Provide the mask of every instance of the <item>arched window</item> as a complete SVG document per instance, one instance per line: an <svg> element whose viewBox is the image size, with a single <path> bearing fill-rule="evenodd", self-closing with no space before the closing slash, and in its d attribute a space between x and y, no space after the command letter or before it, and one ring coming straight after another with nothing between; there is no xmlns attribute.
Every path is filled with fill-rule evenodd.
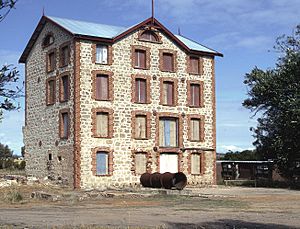
<svg viewBox="0 0 300 229"><path fill-rule="evenodd" d="M54 44L54 38L52 34L47 34L44 39L43 42L43 47L46 47L52 44L53 42Z"/></svg>
<svg viewBox="0 0 300 229"><path fill-rule="evenodd" d="M157 42L159 41L157 35L153 32L148 30L144 32L143 32L140 37L141 40L156 42Z"/></svg>

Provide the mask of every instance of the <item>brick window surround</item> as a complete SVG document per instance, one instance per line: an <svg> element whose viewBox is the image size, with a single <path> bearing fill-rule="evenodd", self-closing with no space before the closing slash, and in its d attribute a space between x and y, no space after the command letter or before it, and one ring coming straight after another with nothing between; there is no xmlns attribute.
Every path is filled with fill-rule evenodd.
<svg viewBox="0 0 300 229"><path fill-rule="evenodd" d="M177 106L178 104L178 79L173 78L169 77L162 77L164 78L160 78L160 105L171 106ZM172 105L166 104L165 105L163 99L164 97L164 82L169 82L173 83L173 103Z"/></svg>
<svg viewBox="0 0 300 229"><path fill-rule="evenodd" d="M113 72L109 71L99 70L93 70L92 73L92 99L99 101L112 101L114 96L113 79ZM96 97L97 84L96 79L97 81L97 75L104 75L108 76L108 99L103 100Z"/></svg>
<svg viewBox="0 0 300 229"><path fill-rule="evenodd" d="M155 144L158 149L158 152L173 152L177 151L181 148L183 147L183 121L182 117L178 113L162 112L157 112L156 117L156 126L155 130L156 130L155 140ZM178 121L178 146L176 147L159 147L159 122L161 118L176 118Z"/></svg>
<svg viewBox="0 0 300 229"><path fill-rule="evenodd" d="M138 99L136 97L136 79L141 79L146 80L146 104L152 103L151 102L150 83L151 77L149 75L145 75L133 74L131 75L132 81L132 86L131 95L132 93L131 99L132 103L141 103L136 101L138 101Z"/></svg>
<svg viewBox="0 0 300 229"><path fill-rule="evenodd" d="M143 140L150 139L151 135L151 112L141 111L132 111L131 114L131 123L132 135L132 139ZM136 132L135 134L136 124L136 116L145 116L146 118L146 138L136 138Z"/></svg>
<svg viewBox="0 0 300 229"><path fill-rule="evenodd" d="M69 72L65 72L61 74L60 73L59 80L59 100L62 104L62 102L66 102L70 100L70 74ZM66 77L67 77L67 88L64 88L63 82L63 78ZM65 97L65 92L67 96L67 98L65 98ZM66 92L64 91L67 90Z"/></svg>
<svg viewBox="0 0 300 229"><path fill-rule="evenodd" d="M188 155L188 174L196 176L200 176L204 174L205 172L206 163L205 158L205 152L201 151L196 151L198 152L189 152ZM192 162L192 154L200 154L200 174L192 174L191 168Z"/></svg>
<svg viewBox="0 0 300 229"><path fill-rule="evenodd" d="M131 53L132 67L136 69L140 69L149 70L150 68L150 48L138 45L131 45ZM135 54L136 50L141 50L145 52L145 59L146 57L145 64L145 68L136 67L135 65L136 59Z"/></svg>
<svg viewBox="0 0 300 229"><path fill-rule="evenodd" d="M144 30L140 30L138 34L138 40L141 41L145 42L158 43L162 43L161 41L162 37L160 36L158 32L157 32L153 30L148 29ZM155 40L152 40L146 39L142 36L146 33L149 33L155 37Z"/></svg>
<svg viewBox="0 0 300 229"><path fill-rule="evenodd" d="M199 80L187 80L187 105L190 107L204 107L204 82ZM199 99L200 104L199 105L201 106L195 105L193 105L191 95L191 85L199 85L200 91Z"/></svg>
<svg viewBox="0 0 300 229"><path fill-rule="evenodd" d="M166 72L177 72L177 51L166 49L159 49L159 65L160 71ZM170 71L171 70L166 70L164 67L164 54L170 54L174 57L172 57L173 61L173 69Z"/></svg>
<svg viewBox="0 0 300 229"><path fill-rule="evenodd" d="M112 138L113 136L113 125L114 123L113 112L114 114L113 109L105 108L93 108L92 111L92 137L97 138ZM97 125L96 127L97 119L97 113L107 113L108 115L108 135L105 137L101 136L97 134Z"/></svg>
<svg viewBox="0 0 300 229"><path fill-rule="evenodd" d="M68 108L64 108L66 109L61 109L59 112L59 135L60 139L68 139L70 135L70 127L71 123L70 114L70 109ZM63 114L67 114L68 115L68 119L67 123L68 123L67 127L64 126L63 119ZM64 128L67 128L67 136L64 136Z"/></svg>
<svg viewBox="0 0 300 229"><path fill-rule="evenodd" d="M69 52L71 52L70 45L71 44L69 40L68 42L66 42L60 45L59 52L59 67L63 67L67 66L70 62L71 53ZM65 58L64 54L64 50L67 49L67 55Z"/></svg>
<svg viewBox="0 0 300 229"><path fill-rule="evenodd" d="M46 81L46 104L47 106L55 104L56 100L56 78L54 75L53 77L49 77ZM53 93L51 97L51 93L50 82L53 82Z"/></svg>
<svg viewBox="0 0 300 229"><path fill-rule="evenodd" d="M172 149L162 149L164 150L159 150L156 154L156 164L157 168L156 172L160 172L160 155L164 153L173 153L178 155L178 172L182 172L183 166L183 154L181 150L177 149L176 150Z"/></svg>
<svg viewBox="0 0 300 229"><path fill-rule="evenodd" d="M56 48L49 50L46 54L46 72L48 73L53 72L56 68ZM54 55L53 60L53 62L50 61L50 59L52 55Z"/></svg>
<svg viewBox="0 0 300 229"><path fill-rule="evenodd" d="M152 172L151 165L152 164L151 161L151 153L149 151L137 150L133 150L132 153L132 164L131 171L133 175L137 176L138 175L142 175L137 173L136 172L135 159L135 155L140 153L142 154L146 154L146 172L150 173Z"/></svg>
<svg viewBox="0 0 300 229"><path fill-rule="evenodd" d="M113 49L112 45L108 44L100 43L93 43L92 46L92 63L99 65L112 65L113 61ZM97 44L105 46L107 46L107 52L108 56L107 60L107 64L100 63L96 63L96 50Z"/></svg>
<svg viewBox="0 0 300 229"><path fill-rule="evenodd" d="M205 132L204 126L205 120L205 116L203 115L193 114L189 114L188 116L187 114L188 123L187 128L188 126L188 140L192 142L204 142ZM200 130L199 137L200 135L200 140L192 140L192 132L191 121L192 119L196 119L200 121Z"/></svg>
<svg viewBox="0 0 300 229"><path fill-rule="evenodd" d="M196 75L202 75L204 74L203 69L203 58L196 56L188 56L186 57L187 67L187 71L189 74ZM198 71L193 71L191 64L192 64L191 61L192 60L195 59L193 60L198 60Z"/></svg>
<svg viewBox="0 0 300 229"><path fill-rule="evenodd" d="M92 169L92 174L95 176L103 177L108 176L112 176L113 174L113 150L107 147L97 147L93 149L92 150L92 163L91 161ZM98 175L97 174L97 152L104 152L108 154L108 174Z"/></svg>

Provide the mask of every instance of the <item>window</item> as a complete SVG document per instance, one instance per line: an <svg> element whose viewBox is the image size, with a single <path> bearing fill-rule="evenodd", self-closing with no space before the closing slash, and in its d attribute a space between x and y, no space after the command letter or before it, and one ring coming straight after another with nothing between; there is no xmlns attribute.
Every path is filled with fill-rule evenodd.
<svg viewBox="0 0 300 229"><path fill-rule="evenodd" d="M157 42L159 41L157 35L153 32L148 30L148 31L143 32L140 36L140 40L146 41Z"/></svg>
<svg viewBox="0 0 300 229"><path fill-rule="evenodd" d="M166 71L170 71L170 72L174 71L174 65L173 54L168 53L164 53L163 56L163 69Z"/></svg>
<svg viewBox="0 0 300 229"><path fill-rule="evenodd" d="M43 42L42 46L45 47L46 47L54 43L54 38L52 34L47 34L49 35L46 35L43 41Z"/></svg>
<svg viewBox="0 0 300 229"><path fill-rule="evenodd" d="M191 80L189 81L188 79L187 85L188 89L187 87L188 96L187 94L188 101L187 101L189 106L194 107L203 107L203 98L204 100L203 91L203 82L201 81Z"/></svg>
<svg viewBox="0 0 300 229"><path fill-rule="evenodd" d="M147 172L147 154L142 152L140 152L135 154L135 173L138 174L142 174L146 172Z"/></svg>
<svg viewBox="0 0 300 229"><path fill-rule="evenodd" d="M60 100L61 102L65 102L69 100L69 75L63 75L62 77L61 75L60 82Z"/></svg>
<svg viewBox="0 0 300 229"><path fill-rule="evenodd" d="M97 44L96 47L96 58L95 62L97 63L104 64L108 64L108 46L99 44Z"/></svg>
<svg viewBox="0 0 300 229"><path fill-rule="evenodd" d="M96 154L96 175L108 175L109 173L109 156L107 152L99 151Z"/></svg>
<svg viewBox="0 0 300 229"><path fill-rule="evenodd" d="M60 138L67 139L69 135L69 128L70 124L69 117L69 111L64 110L60 112Z"/></svg>
<svg viewBox="0 0 300 229"><path fill-rule="evenodd" d="M136 49L135 52L135 63L134 67L136 68L140 68L145 69L146 67L146 52L147 51L143 50Z"/></svg>
<svg viewBox="0 0 300 229"><path fill-rule="evenodd" d="M190 87L190 95L191 101L190 105L193 106L199 107L200 105L200 85L198 84L191 84Z"/></svg>
<svg viewBox="0 0 300 229"><path fill-rule="evenodd" d="M68 65L70 61L70 50L69 45L65 45L61 47L60 52L60 67L63 67Z"/></svg>
<svg viewBox="0 0 300 229"><path fill-rule="evenodd" d="M162 104L167 105L174 105L174 82L166 81L163 82L162 99Z"/></svg>
<svg viewBox="0 0 300 229"><path fill-rule="evenodd" d="M98 74L96 76L96 100L108 100L109 98L109 87L108 89L109 82L108 75Z"/></svg>
<svg viewBox="0 0 300 229"><path fill-rule="evenodd" d="M49 153L48 156L48 160L51 161L52 161L52 153Z"/></svg>
<svg viewBox="0 0 300 229"><path fill-rule="evenodd" d="M146 79L136 78L135 81L135 102L138 103L146 103L147 99L147 93L146 88L147 84Z"/></svg>
<svg viewBox="0 0 300 229"><path fill-rule="evenodd" d="M54 71L56 65L55 52L56 51L50 51L47 55L47 72L51 72Z"/></svg>
<svg viewBox="0 0 300 229"><path fill-rule="evenodd" d="M56 93L56 84L55 77L51 77L47 80L46 85L46 105L53 105L55 103Z"/></svg>
<svg viewBox="0 0 300 229"><path fill-rule="evenodd" d="M200 175L202 171L201 170L201 154L198 154L194 153L192 154L191 155L191 174L196 175Z"/></svg>
<svg viewBox="0 0 300 229"><path fill-rule="evenodd" d="M178 171L178 155L175 153L161 153L160 156L160 162L159 160L160 166L160 173L170 172L173 173L177 173Z"/></svg>
<svg viewBox="0 0 300 229"><path fill-rule="evenodd" d="M159 146L164 147L178 147L178 119L176 118L160 118L159 121Z"/></svg>
<svg viewBox="0 0 300 229"><path fill-rule="evenodd" d="M109 114L105 112L97 112L96 115L96 135L100 137L108 137L109 131L108 125L109 123Z"/></svg>
<svg viewBox="0 0 300 229"><path fill-rule="evenodd" d="M200 70L199 62L199 58L195 57L190 57L190 73L199 74Z"/></svg>
<svg viewBox="0 0 300 229"><path fill-rule="evenodd" d="M161 71L170 72L175 72L177 67L177 59L176 61L177 56L177 52L172 50L164 49L160 49L159 52L159 66Z"/></svg>
<svg viewBox="0 0 300 229"><path fill-rule="evenodd" d="M145 139L147 136L147 116L145 115L136 115L135 120L135 138L138 139Z"/></svg>
<svg viewBox="0 0 300 229"><path fill-rule="evenodd" d="M200 123L201 123L200 119L194 118L192 118L190 123L191 133L191 139L189 140L194 141L200 141L201 139L200 135L201 137L200 130L201 132L201 127Z"/></svg>

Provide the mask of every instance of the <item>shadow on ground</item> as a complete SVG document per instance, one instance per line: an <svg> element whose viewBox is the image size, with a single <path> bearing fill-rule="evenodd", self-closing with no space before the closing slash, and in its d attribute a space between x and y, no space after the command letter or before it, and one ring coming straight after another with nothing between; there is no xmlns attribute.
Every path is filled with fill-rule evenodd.
<svg viewBox="0 0 300 229"><path fill-rule="evenodd" d="M167 223L168 228L179 229L231 229L275 229L273 228L280 229L299 229L299 227L292 227L283 225L275 224L269 224L250 222L238 220L233 220L227 219L229 220L223 219L225 220L220 220L212 222L207 222L198 224L180 223L167 222L166 225Z"/></svg>

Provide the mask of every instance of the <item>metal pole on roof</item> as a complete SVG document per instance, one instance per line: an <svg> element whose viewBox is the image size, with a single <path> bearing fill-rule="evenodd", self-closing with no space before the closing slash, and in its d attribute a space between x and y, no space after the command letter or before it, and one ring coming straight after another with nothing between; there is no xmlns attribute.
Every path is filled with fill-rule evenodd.
<svg viewBox="0 0 300 229"><path fill-rule="evenodd" d="M154 24L154 0L152 0L152 24Z"/></svg>

